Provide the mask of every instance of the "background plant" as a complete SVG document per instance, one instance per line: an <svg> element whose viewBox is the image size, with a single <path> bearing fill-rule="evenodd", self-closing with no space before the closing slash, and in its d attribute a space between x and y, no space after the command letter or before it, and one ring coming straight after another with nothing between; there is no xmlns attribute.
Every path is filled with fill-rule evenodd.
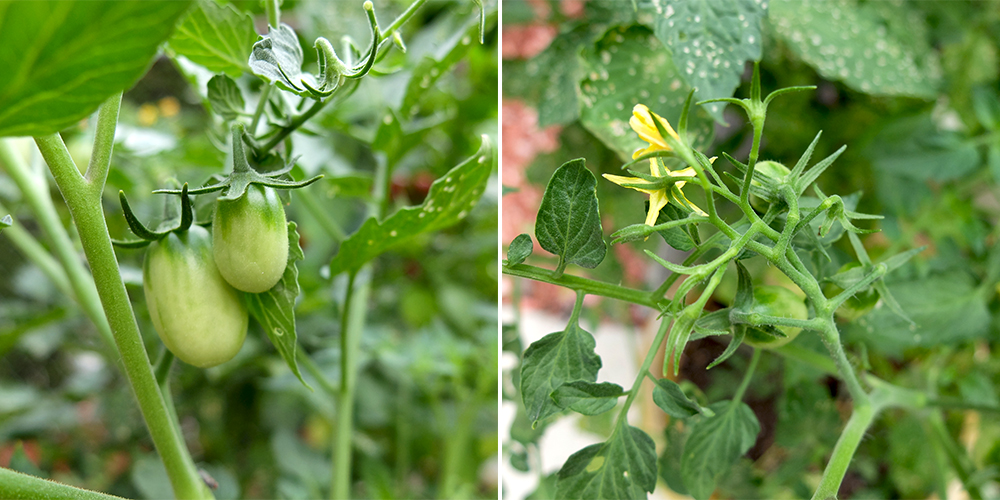
<svg viewBox="0 0 1000 500"><path fill-rule="evenodd" d="M847 352L839 367L859 372L863 391L888 394L879 380L918 391L905 393L910 409L887 409L871 421L842 483L830 486L828 463L843 455L832 451L843 429L857 429L858 389L830 378L835 366L816 332L803 331L790 345L758 358L747 347L729 351L729 337L704 337L714 316L699 321L681 358L678 381L688 399L715 411L711 418L693 406L682 412L661 395L652 399L669 415L635 421L655 442L659 466L641 468L641 486L581 481L599 467L588 459L610 453L634 458L609 462L624 467L650 461L649 445L621 445L631 428L601 416L584 419L607 440L604 448L583 449L556 474L538 470L539 440L552 416L531 429L532 415L518 414L505 447L512 465L541 475L537 497L594 493L577 486L605 484L605 497L644 496L661 478L668 487L700 497L712 493L739 498L838 494L912 497L944 492L956 480L974 497L988 496L996 463L993 425L997 372L992 353L996 332L996 183L991 125L997 98L998 17L982 4L797 3L672 3L669 9L639 2L637 11L617 3L591 2L578 9L566 1L541 10L531 2L505 10L505 26L532 21L531 28L551 26L549 45L532 57L512 49L505 56L505 111L515 98L535 107L542 132L560 139L519 175L543 186L567 159L583 157L591 170L624 176L619 167L643 144L627 127L628 110L642 102L677 126L686 94L697 86L696 100L752 95L753 89L743 62L759 57L763 89L816 84L816 91L785 94L769 105L766 122L735 107L692 106L685 142L719 160L702 168L712 186L724 181L735 195L751 186L760 218L768 214L767 192L777 187L760 178L753 184L720 153L729 151L737 161L777 160L792 168L809 148L814 162L848 146L815 183L821 189L800 202L800 222L826 194L842 193L844 213L884 214L880 221L849 221L856 228L882 230L872 235L845 233L837 222L824 229L821 214L789 244L829 298L874 269L865 262L897 264L891 257L909 249L927 248L882 278L879 306L870 311L871 293L837 310L837 325ZM685 231L696 220L679 221L658 236L634 225L643 219L642 195L598 179L601 226L635 241L609 247L610 258L588 271L569 266L562 278L517 262L531 247L511 244L504 271L668 312L660 326L693 310L719 311L737 301L741 275L732 265L718 283L702 282L687 299L660 300L676 277L650 269L642 249L664 257L662 240L672 247L699 256L715 230ZM643 401L645 397L596 383L599 363L591 359L540 397L553 412L611 410L620 394ZM605 299L575 312L565 335L579 331L578 318L649 322L653 317ZM774 262L758 257L741 260L752 282L793 287ZM529 214L534 188L527 182L509 186L504 206ZM733 424L721 442L690 441L692 434L715 424ZM521 402L524 363L510 372L505 397ZM708 402L743 399L762 431L757 433L746 410L720 412ZM717 202L718 214L732 224L748 214L739 203ZM505 220L505 243L519 233L547 223L542 210L516 230ZM694 205L709 210L698 179L689 180L683 191ZM536 249L525 262L552 270L561 263ZM711 262L737 235L721 235L723 246L683 265ZM506 328L506 348L521 354L516 323ZM779 246L785 223L778 217L766 245ZM681 454L691 444L706 461L697 468ZM680 355L685 336L669 335L667 353ZM514 279L512 301L533 289ZM703 369L726 352L734 355L707 372ZM745 392L739 389L747 371L755 373ZM660 224L687 216L661 213ZM552 74L544 79L525 78L544 69ZM856 259L862 264L852 272L847 264Z"/></svg>
<svg viewBox="0 0 1000 500"><path fill-rule="evenodd" d="M331 3L316 2L224 4L206 2L0 3L0 30L6 46L3 63L20 75L0 85L0 136L32 135L41 154L26 140L3 139L0 149L0 210L14 218L2 234L2 380L0 496L59 496L102 495L36 479L42 477L123 496L250 498L495 496L496 481L489 465L497 451L495 396L496 294L496 195L491 148L496 136L496 105L480 96L496 90L496 5L449 2ZM324 174L325 178L286 197L288 219L296 222L283 289L259 295L246 344L234 360L206 371L170 361L152 329L142 296L141 250L111 250L109 237L130 239L117 192L126 191L138 219L156 222L165 194L149 195L175 179L195 188L232 168L230 124L243 123L250 164L265 173L291 163L294 180ZM195 197L196 222L210 221L214 194Z"/></svg>

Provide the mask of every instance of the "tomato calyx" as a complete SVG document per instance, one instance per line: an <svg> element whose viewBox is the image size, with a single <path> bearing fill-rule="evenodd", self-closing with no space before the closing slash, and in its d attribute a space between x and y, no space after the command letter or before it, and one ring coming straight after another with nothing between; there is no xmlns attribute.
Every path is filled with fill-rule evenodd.
<svg viewBox="0 0 1000 500"><path fill-rule="evenodd" d="M225 190L223 194L219 196L219 200L233 201L242 197L250 185L254 184L281 189L295 189L307 186L323 177L323 174L298 182L283 179L280 177L289 173L294 165L294 160L286 164L283 168L262 174L253 169L248 162L244 146L245 134L244 126L240 124L235 124L231 127L233 147L233 170L228 176L213 184L190 190L187 193L195 195ZM160 189L152 192L164 194L182 194L181 190L171 189Z"/></svg>
<svg viewBox="0 0 1000 500"><path fill-rule="evenodd" d="M159 241L171 233L188 231L194 222L194 212L189 196L188 185L185 183L180 191L181 207L179 218L167 218L157 226L156 230L150 230L138 220L131 208L123 191L119 191L119 198L127 224L132 231L140 239L134 240L121 240L113 239L112 243L116 246L123 248L142 248L155 241ZM169 211L169 205L165 205L165 211Z"/></svg>

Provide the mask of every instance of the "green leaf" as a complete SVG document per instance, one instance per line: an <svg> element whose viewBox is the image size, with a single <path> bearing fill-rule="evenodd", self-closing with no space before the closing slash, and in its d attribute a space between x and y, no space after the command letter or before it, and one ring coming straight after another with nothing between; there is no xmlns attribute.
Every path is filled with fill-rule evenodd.
<svg viewBox="0 0 1000 500"><path fill-rule="evenodd" d="M187 1L90 2L32 1L34 2L0 2L0 67L5 75L0 81L0 136L39 136L54 133L71 126L92 113L110 96L131 87L149 68L161 42L170 36L177 21L191 4Z"/></svg>
<svg viewBox="0 0 1000 500"><path fill-rule="evenodd" d="M577 381L595 382L602 364L600 358L594 351L596 343L592 335L574 322L570 322L564 331L552 333L531 344L523 355L520 377L520 390L523 402L533 426L543 419L560 411L550 395L565 383Z"/></svg>
<svg viewBox="0 0 1000 500"><path fill-rule="evenodd" d="M685 444L681 470L684 484L691 496L698 500L708 499L713 492L720 477L727 472L736 461L752 447L760 430L760 425L753 411L744 402L738 402L734 405L729 401L721 401L709 406L717 413L714 417L701 420L695 423Z"/></svg>
<svg viewBox="0 0 1000 500"><path fill-rule="evenodd" d="M9 214L0 219L0 232L2 232L2 229L6 227L10 227L13 223L13 221L10 215Z"/></svg>
<svg viewBox="0 0 1000 500"><path fill-rule="evenodd" d="M895 120L877 134L869 151L876 169L898 176L919 181L933 180L944 181L960 178L976 169L981 164L976 145L958 133L938 129L929 113Z"/></svg>
<svg viewBox="0 0 1000 500"><path fill-rule="evenodd" d="M853 89L873 95L906 96L933 98L941 79L941 72L937 57L923 38L906 37L899 31L886 29L887 20L877 7L864 7L851 0L815 2L805 2L798 0L772 0L767 14L776 34L803 60L825 78L844 82ZM909 18L909 31L926 29L921 18ZM900 4L896 10L905 8Z"/></svg>
<svg viewBox="0 0 1000 500"><path fill-rule="evenodd" d="M656 484L656 457L654 441L640 429L627 425L618 426L608 441L586 447L570 456L558 473L556 489L556 498L565 499L646 499L649 492L654 491Z"/></svg>
<svg viewBox="0 0 1000 500"><path fill-rule="evenodd" d="M698 100L731 97L740 82L747 60L759 60L761 56L761 21L766 12L766 3L752 0L681 0L665 3L654 2L654 33L671 52L676 67L681 70L681 75L691 87L695 87ZM722 115L725 105L720 102L703 105L717 122L724 122Z"/></svg>
<svg viewBox="0 0 1000 500"><path fill-rule="evenodd" d="M169 41L169 46L176 54L184 56L191 61L204 67L213 73L224 73L233 78L237 78L249 70L248 59L257 36L254 26L253 18L247 13L238 9L232 5L221 5L213 0L199 0L196 7L184 20Z"/></svg>
<svg viewBox="0 0 1000 500"><path fill-rule="evenodd" d="M302 73L301 68L303 61L303 52L295 31L286 24L282 23L280 27L269 27L268 35L261 35L258 41L253 44L249 60L249 66L253 73L270 82L275 83L281 88L303 96L309 95L301 85L304 77L309 76ZM316 86L314 81L308 81L309 85Z"/></svg>
<svg viewBox="0 0 1000 500"><path fill-rule="evenodd" d="M508 248L507 255L507 261L508 265L515 265L523 263L528 256L530 256L533 250L533 244L530 235L525 233L517 236L511 243Z"/></svg>
<svg viewBox="0 0 1000 500"><path fill-rule="evenodd" d="M471 14L455 15L455 19L448 20L453 24L448 31L450 36L435 47L434 52L423 57L414 69L406 88L402 103L399 109L402 116L414 115L419 111L416 107L425 93L430 89L439 78L449 73L454 65L463 59L478 37L480 22L480 15L477 8ZM498 16L498 2L485 2L484 8L486 16L485 20L489 26L494 24Z"/></svg>
<svg viewBox="0 0 1000 500"><path fill-rule="evenodd" d="M227 121L232 121L236 119L244 113L245 103L241 90L232 79L225 75L216 75L211 78L207 85L207 93L208 99L213 111Z"/></svg>
<svg viewBox="0 0 1000 500"><path fill-rule="evenodd" d="M268 291L257 294L244 293L250 314L261 324L269 339L293 372L306 387L310 387L301 376L297 363L295 351L297 347L294 310L295 300L299 293L298 272L295 262L305 257L300 246L295 222L288 222L289 251L287 267L280 281Z"/></svg>
<svg viewBox="0 0 1000 500"><path fill-rule="evenodd" d="M655 385L653 392L653 400L656 405L669 415L675 418L684 419L703 413L707 416L715 415L710 409L702 407L698 404L687 397L681 388L675 381L665 379L654 379Z"/></svg>
<svg viewBox="0 0 1000 500"><path fill-rule="evenodd" d="M908 314L914 325L895 315L885 304L877 304L873 311L848 326L847 330L852 340L862 340L870 346L884 352L895 352L904 348L953 344L988 335L991 322L990 313L983 295L978 291L972 278L965 271L953 271L946 274L933 275L927 278L889 284L887 288L896 299L902 310Z"/></svg>
<svg viewBox="0 0 1000 500"><path fill-rule="evenodd" d="M686 228L680 226L662 230L656 231L664 240L667 244L676 249L682 251L688 251L695 248L695 242ZM676 220L687 218L688 214L684 212L672 203L670 203L662 208L657 216L656 225L661 224ZM648 209L648 200L647 202L647 211Z"/></svg>
<svg viewBox="0 0 1000 500"><path fill-rule="evenodd" d="M619 397L625 394L622 387L616 384L606 382L602 383L596 383L584 381L575 381L564 384L556 389L551 396L557 406L590 416L597 415L613 409L617 403Z"/></svg>
<svg viewBox="0 0 1000 500"><path fill-rule="evenodd" d="M633 106L641 103L647 105L649 109L676 125L684 102L691 88L684 82L669 53L649 29L640 26L613 28L594 44L582 52L581 72L584 77L580 84L579 97L581 123L602 142L617 153L622 160L629 161L634 151L647 146L629 126ZM689 122L689 135L697 145L710 143L714 125L704 110L696 110Z"/></svg>
<svg viewBox="0 0 1000 500"><path fill-rule="evenodd" d="M380 223L374 218L367 219L357 231L341 243L339 253L333 257L330 266L331 276L349 270L356 270L371 259L419 234L436 231L452 225L465 218L483 194L486 183L493 169L494 156L489 138L483 135L481 146L477 153L452 169L432 184L423 205L401 209Z"/></svg>
<svg viewBox="0 0 1000 500"><path fill-rule="evenodd" d="M596 188L596 178L585 166L585 159L576 159L565 163L554 172L546 187L536 218L535 235L540 246L547 251L560 257L560 266L571 263L592 269L602 262L606 254L607 248L603 238Z"/></svg>
<svg viewBox="0 0 1000 500"><path fill-rule="evenodd" d="M537 55L529 64L541 72L536 79L542 84L537 104L538 114L538 127L544 127L555 124L563 125L575 121L579 114L577 95L577 88L581 76L579 54L581 43L592 37L590 32L593 28L586 25L582 25L570 32L557 35L543 52Z"/></svg>

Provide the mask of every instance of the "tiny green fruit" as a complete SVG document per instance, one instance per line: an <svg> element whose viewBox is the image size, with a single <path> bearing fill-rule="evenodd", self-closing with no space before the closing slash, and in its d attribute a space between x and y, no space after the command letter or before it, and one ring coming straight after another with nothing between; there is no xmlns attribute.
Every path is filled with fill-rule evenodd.
<svg viewBox="0 0 1000 500"><path fill-rule="evenodd" d="M750 313L803 320L808 319L808 309L802 299L790 290L781 286L768 285L756 286L753 291L754 299ZM747 327L745 343L756 348L772 349L782 346L792 341L800 332L802 328L783 326L777 327L787 336L783 338L771 335L756 327Z"/></svg>
<svg viewBox="0 0 1000 500"><path fill-rule="evenodd" d="M237 289L249 293L259 293L269 290L280 280L287 266L288 250L287 224L283 204L273 188L252 183L241 198L234 200L218 200L213 220L212 240L215 260L220 272L227 282Z"/></svg>
<svg viewBox="0 0 1000 500"><path fill-rule="evenodd" d="M179 359L194 366L205 368L218 365L231 359L238 353L245 339L248 325L248 313L238 293L221 276L213 259L211 237L206 229L193 224L188 231L172 232L151 244L145 256L143 266L143 289L154 328L166 347Z"/></svg>

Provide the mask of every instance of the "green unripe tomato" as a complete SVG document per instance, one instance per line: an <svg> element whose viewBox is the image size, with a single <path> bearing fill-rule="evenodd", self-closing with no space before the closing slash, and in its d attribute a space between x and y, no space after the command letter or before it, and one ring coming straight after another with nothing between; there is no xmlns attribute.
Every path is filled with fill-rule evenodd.
<svg viewBox="0 0 1000 500"><path fill-rule="evenodd" d="M192 365L204 368L220 364L233 358L240 349L246 336L248 324L248 312L237 291L222 278L214 262L210 235L206 229L194 224L188 231L169 234L161 240L152 243L146 253L143 265L143 288L153 325L163 343L179 359Z"/></svg>
<svg viewBox="0 0 1000 500"><path fill-rule="evenodd" d="M755 172L764 176L780 182L786 178L790 172L788 168L782 164L774 161L761 161L755 164ZM752 194L751 193L750 198L751 205L759 210L766 211L769 203ZM762 184L754 179L750 183L755 186L759 186Z"/></svg>
<svg viewBox="0 0 1000 500"><path fill-rule="evenodd" d="M220 272L227 282L237 289L248 293L259 293L269 290L280 280L287 266L288 252L288 237L285 214L282 202L273 188L251 184L243 196L236 200L218 200L214 214L212 235L214 257Z"/></svg>
<svg viewBox="0 0 1000 500"><path fill-rule="evenodd" d="M808 309L802 299L790 290L781 286L763 285L754 288L754 304L750 312L758 314L798 319L808 319ZM801 328L782 326L778 327L787 337L783 338L775 337L753 327L748 327L744 341L747 344L757 348L772 349L782 346L792 341L800 333Z"/></svg>
<svg viewBox="0 0 1000 500"><path fill-rule="evenodd" d="M868 289L860 291L843 303L835 312L837 317L850 322L857 319L871 311L877 303L880 297L877 291L874 287L869 287ZM824 286L824 291L827 297L834 297L844 290L835 284L830 283ZM838 271L838 273L859 267L861 264L857 262L851 262L841 267Z"/></svg>

